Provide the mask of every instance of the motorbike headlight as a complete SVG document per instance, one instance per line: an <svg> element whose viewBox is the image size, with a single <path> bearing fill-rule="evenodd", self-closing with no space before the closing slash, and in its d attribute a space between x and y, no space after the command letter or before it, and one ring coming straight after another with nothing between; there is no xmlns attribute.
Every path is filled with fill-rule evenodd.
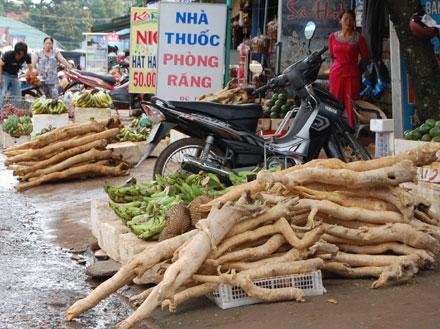
<svg viewBox="0 0 440 329"><path fill-rule="evenodd" d="M144 112L147 116L150 121L153 125L161 122L166 120L166 119L163 113L159 110L148 104L142 104L142 107Z"/></svg>

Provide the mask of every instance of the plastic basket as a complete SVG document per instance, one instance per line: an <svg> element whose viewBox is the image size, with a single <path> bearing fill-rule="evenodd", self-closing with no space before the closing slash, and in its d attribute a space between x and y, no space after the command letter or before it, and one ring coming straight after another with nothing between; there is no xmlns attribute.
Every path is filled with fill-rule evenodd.
<svg viewBox="0 0 440 329"><path fill-rule="evenodd" d="M314 271L314 272L281 276L255 280L254 284L259 287L271 289L292 287L296 288L303 289L305 296L314 296L323 295L326 291L323 285L321 271ZM240 306L254 304L264 302L264 301L248 297L246 293L239 287L224 284L220 284L217 290L207 295L207 297L218 305L222 309L227 309Z"/></svg>

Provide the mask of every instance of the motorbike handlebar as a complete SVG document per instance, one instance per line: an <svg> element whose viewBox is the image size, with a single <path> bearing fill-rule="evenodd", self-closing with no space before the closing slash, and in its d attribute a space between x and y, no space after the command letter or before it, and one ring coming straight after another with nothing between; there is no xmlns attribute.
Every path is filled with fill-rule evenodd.
<svg viewBox="0 0 440 329"><path fill-rule="evenodd" d="M321 56L329 49L327 48L329 47L325 46L319 51L318 51L317 55Z"/></svg>

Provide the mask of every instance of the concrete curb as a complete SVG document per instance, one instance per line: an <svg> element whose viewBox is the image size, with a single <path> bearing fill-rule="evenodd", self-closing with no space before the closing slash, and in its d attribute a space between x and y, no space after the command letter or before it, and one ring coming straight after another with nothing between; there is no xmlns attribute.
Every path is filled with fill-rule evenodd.
<svg viewBox="0 0 440 329"><path fill-rule="evenodd" d="M145 241L136 237L130 230L114 212L109 206L107 200L91 200L91 212L90 216L91 220L90 224L92 233L96 238L101 249L103 249L111 259L120 262L124 264L131 260L133 256L139 253L149 246L158 243L155 241Z"/></svg>

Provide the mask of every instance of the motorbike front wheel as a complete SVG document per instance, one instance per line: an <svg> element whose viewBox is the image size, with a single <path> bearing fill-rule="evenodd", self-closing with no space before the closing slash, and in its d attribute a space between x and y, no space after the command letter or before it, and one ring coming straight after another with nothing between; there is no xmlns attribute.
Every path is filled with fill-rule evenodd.
<svg viewBox="0 0 440 329"><path fill-rule="evenodd" d="M183 156L188 154L197 157L199 157L204 149L205 141L195 138L184 138L172 143L163 150L156 160L155 165L153 171L153 177L157 174L163 176L167 176L175 173L181 170L181 164L183 160ZM222 153L217 147L212 147L208 158L218 157L222 157Z"/></svg>

